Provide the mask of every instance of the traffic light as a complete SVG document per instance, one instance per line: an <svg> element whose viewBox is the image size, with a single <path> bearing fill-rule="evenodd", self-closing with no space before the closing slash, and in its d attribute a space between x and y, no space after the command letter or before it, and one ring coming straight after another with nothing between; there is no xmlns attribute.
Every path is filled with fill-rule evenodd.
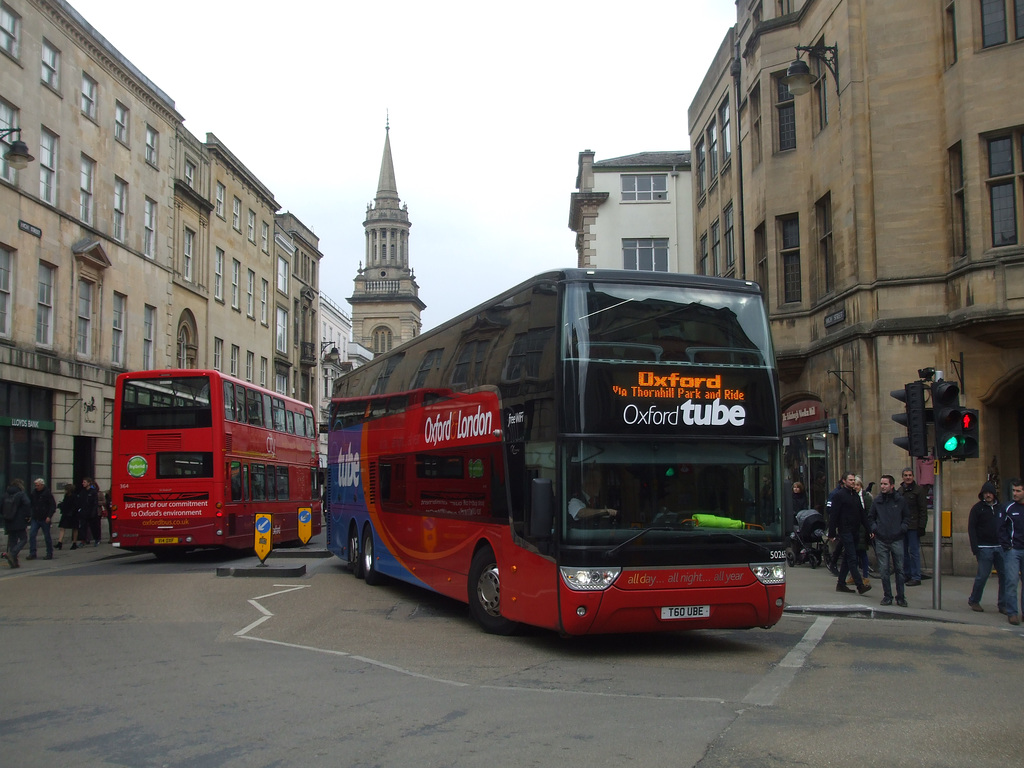
<svg viewBox="0 0 1024 768"><path fill-rule="evenodd" d="M927 436L927 415L924 396L924 382L918 381L906 384L903 390L892 390L891 396L905 404L904 412L892 415L892 419L907 428L907 435L899 437L893 439L893 443L907 451L911 456L920 457L928 455Z"/></svg>
<svg viewBox="0 0 1024 768"><path fill-rule="evenodd" d="M977 413L970 414L959 405L959 388L954 381L937 380L931 386L935 429L936 458L940 460L966 458L965 453L966 441L963 433L965 422L973 429L977 422ZM977 434L974 438L975 448L977 444Z"/></svg>
<svg viewBox="0 0 1024 768"><path fill-rule="evenodd" d="M961 413L961 435L963 441L961 449L961 458L978 458L980 454L979 433L979 412L975 409L963 409Z"/></svg>

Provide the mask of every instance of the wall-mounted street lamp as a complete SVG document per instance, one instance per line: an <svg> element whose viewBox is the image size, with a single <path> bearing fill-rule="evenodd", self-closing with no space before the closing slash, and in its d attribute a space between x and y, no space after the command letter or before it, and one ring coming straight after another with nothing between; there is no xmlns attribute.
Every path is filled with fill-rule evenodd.
<svg viewBox="0 0 1024 768"><path fill-rule="evenodd" d="M810 56L822 62L834 79L837 95L840 96L839 86L837 45L829 46L819 44L814 46L795 46L798 56L790 65L785 76L782 80L794 96L802 95L808 92L816 78L812 74L806 60L800 57L800 53L806 53Z"/></svg>
<svg viewBox="0 0 1024 768"><path fill-rule="evenodd" d="M8 128L6 129L0 129L0 140L8 139L8 137L16 134L19 138L10 143L10 149L4 153L3 158L16 170L23 170L29 163L35 159L29 152L27 145L20 138L21 128Z"/></svg>
<svg viewBox="0 0 1024 768"><path fill-rule="evenodd" d="M340 362L340 354L336 345L331 341L322 341L320 347L321 359L325 362L337 366ZM330 351L325 354L325 350L330 348Z"/></svg>

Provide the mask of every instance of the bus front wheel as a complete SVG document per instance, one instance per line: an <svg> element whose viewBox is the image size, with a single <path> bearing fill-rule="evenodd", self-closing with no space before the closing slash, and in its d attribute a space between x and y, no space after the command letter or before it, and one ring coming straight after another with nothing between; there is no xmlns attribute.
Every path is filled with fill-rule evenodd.
<svg viewBox="0 0 1024 768"><path fill-rule="evenodd" d="M367 526L364 531L362 548L361 549L361 558L363 577L367 584L373 586L380 584L382 581L382 577L375 564L375 559L373 533L371 528Z"/></svg>
<svg viewBox="0 0 1024 768"><path fill-rule="evenodd" d="M515 632L518 625L502 616L500 610L500 579L498 565L494 554L490 547L484 547L477 551L471 562L468 584L468 597L471 615L487 633L501 635L509 635Z"/></svg>

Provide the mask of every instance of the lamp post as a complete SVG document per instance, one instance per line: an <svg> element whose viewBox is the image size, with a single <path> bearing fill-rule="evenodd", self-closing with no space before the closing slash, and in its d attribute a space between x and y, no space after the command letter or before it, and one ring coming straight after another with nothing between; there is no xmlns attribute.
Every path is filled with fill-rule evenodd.
<svg viewBox="0 0 1024 768"><path fill-rule="evenodd" d="M3 158L16 170L21 170L27 167L28 163L35 159L29 152L27 145L20 138L21 128L6 128L0 130L0 140L4 140L16 134L19 137L10 143L10 149L3 154Z"/></svg>
<svg viewBox="0 0 1024 768"><path fill-rule="evenodd" d="M320 355L322 360L333 365L337 365L340 361L340 354L337 347L333 341L322 341L320 345ZM330 351L325 354L325 350L330 348Z"/></svg>
<svg viewBox="0 0 1024 768"><path fill-rule="evenodd" d="M812 46L795 46L797 57L789 66L786 76L782 80L794 96L805 94L811 89L814 78L806 61L800 57L800 53L805 53L823 63L834 79L837 97L840 98L838 70L838 54L836 45L829 46L819 44Z"/></svg>

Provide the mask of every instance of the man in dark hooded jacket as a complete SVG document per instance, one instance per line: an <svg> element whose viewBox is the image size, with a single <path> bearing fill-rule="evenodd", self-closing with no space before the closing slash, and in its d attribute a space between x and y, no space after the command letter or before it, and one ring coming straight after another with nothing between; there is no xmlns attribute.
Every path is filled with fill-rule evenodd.
<svg viewBox="0 0 1024 768"><path fill-rule="evenodd" d="M895 480L891 475L883 475L879 482L880 492L874 499L868 516L870 529L874 539L884 597L881 602L882 605L891 605L893 601L889 578L891 569L895 569L896 593L896 601L899 606L906 607L903 541L910 526L910 513L905 499L896 493Z"/></svg>
<svg viewBox="0 0 1024 768"><path fill-rule="evenodd" d="M968 532L972 552L977 559L978 567L972 591L967 602L973 611L982 612L981 599L988 579L995 566L998 579L998 589L997 606L1000 612L1006 614L1003 552L998 540L998 527L1001 511L998 506L997 487L991 482L985 482L981 488L978 503L973 506L969 513Z"/></svg>
<svg viewBox="0 0 1024 768"><path fill-rule="evenodd" d="M12 569L20 567L18 554L28 540L26 532L31 514L31 504L29 498L24 489L24 482L20 479L12 480L2 501L2 513L5 531L8 537L7 550L0 554L9 564Z"/></svg>

